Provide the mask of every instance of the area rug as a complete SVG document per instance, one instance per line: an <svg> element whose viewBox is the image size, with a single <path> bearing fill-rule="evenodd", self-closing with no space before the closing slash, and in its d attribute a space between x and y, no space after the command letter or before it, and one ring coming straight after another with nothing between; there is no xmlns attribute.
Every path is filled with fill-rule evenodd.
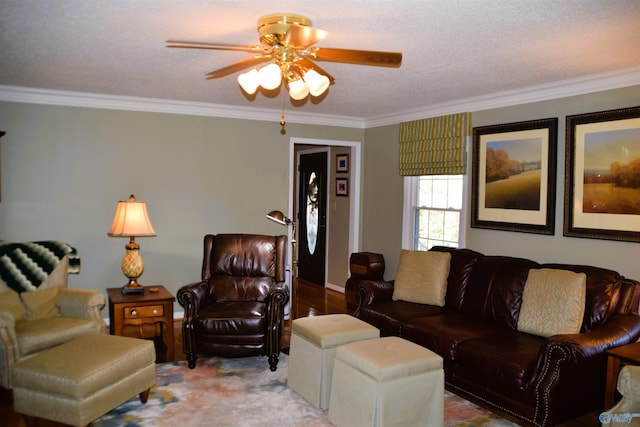
<svg viewBox="0 0 640 427"><path fill-rule="evenodd" d="M237 359L224 359L220 358L198 359L196 369L188 369L185 361L157 364L157 383L151 390L147 403L142 405L138 397L133 398L92 423L92 427L192 427L209 426L224 427L228 426L257 427L271 426L294 427L328 427L333 425L328 421L327 411L317 410L286 385L288 357L282 354L277 371L271 372L265 357L253 357ZM488 411L451 393L445 392L445 427L505 427L517 425L499 417Z"/></svg>

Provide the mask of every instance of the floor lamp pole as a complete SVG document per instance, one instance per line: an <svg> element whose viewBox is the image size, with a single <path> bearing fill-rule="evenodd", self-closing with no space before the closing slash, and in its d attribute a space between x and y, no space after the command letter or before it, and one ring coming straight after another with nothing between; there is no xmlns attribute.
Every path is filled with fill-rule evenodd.
<svg viewBox="0 0 640 427"><path fill-rule="evenodd" d="M296 248L297 248L296 231L296 222L291 220L292 230L292 237L291 241L292 249L292 303L293 312L292 319L296 319L298 315L298 305L297 301L298 281L297 273L298 263Z"/></svg>

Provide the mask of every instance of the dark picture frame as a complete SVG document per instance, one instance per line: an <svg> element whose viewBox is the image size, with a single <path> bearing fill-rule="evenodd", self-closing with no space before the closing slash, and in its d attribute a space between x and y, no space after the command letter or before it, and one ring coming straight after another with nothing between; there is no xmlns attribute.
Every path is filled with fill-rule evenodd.
<svg viewBox="0 0 640 427"><path fill-rule="evenodd" d="M336 157L336 172L343 173L348 173L349 171L349 154L337 154Z"/></svg>
<svg viewBox="0 0 640 427"><path fill-rule="evenodd" d="M564 223L563 236L635 242L640 242L640 174L632 171L640 166L640 106L567 116L566 125Z"/></svg>
<svg viewBox="0 0 640 427"><path fill-rule="evenodd" d="M349 193L349 191L348 178L336 178L336 196L344 197L348 197Z"/></svg>
<svg viewBox="0 0 640 427"><path fill-rule="evenodd" d="M557 145L558 118L541 119L478 127L473 128L472 167L472 204L471 227L498 230L553 235L555 224Z"/></svg>

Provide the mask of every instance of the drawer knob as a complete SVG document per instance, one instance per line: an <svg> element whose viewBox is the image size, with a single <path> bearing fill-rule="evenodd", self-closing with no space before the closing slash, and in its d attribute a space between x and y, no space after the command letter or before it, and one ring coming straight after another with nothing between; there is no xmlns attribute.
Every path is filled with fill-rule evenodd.
<svg viewBox="0 0 640 427"><path fill-rule="evenodd" d="M157 308L156 310L155 308L153 311L153 314L157 314L158 312Z"/></svg>
<svg viewBox="0 0 640 427"><path fill-rule="evenodd" d="M131 315L135 316L136 314L137 316L137 312L134 308L132 311L131 309Z"/></svg>

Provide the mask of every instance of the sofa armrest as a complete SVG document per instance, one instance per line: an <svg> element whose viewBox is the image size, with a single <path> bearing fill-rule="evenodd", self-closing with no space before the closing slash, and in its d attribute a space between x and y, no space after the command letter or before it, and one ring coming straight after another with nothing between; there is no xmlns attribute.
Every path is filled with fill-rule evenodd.
<svg viewBox="0 0 640 427"><path fill-rule="evenodd" d="M84 318L93 320L102 326L103 330L106 331L106 325L101 315L101 311L105 305L105 297L101 292L93 290L60 288L58 295L58 303L61 315L65 317L71 317Z"/></svg>
<svg viewBox="0 0 640 427"><path fill-rule="evenodd" d="M20 357L20 353L15 330L15 320L12 314L8 312L4 312L0 311L0 386L8 389L11 388L11 380L10 376L13 369L13 366Z"/></svg>
<svg viewBox="0 0 640 427"><path fill-rule="evenodd" d="M374 280L364 280L359 283L356 291L358 300L358 306L353 315L357 317L363 307L370 305L376 302L385 301L391 301L392 299L394 288L394 281Z"/></svg>
<svg viewBox="0 0 640 427"><path fill-rule="evenodd" d="M605 350L634 342L640 335L640 317L636 315L619 315L611 318L600 327L587 333L575 334L556 335L548 338L546 344L541 347L538 360L537 375L534 379L536 402L535 425L547 425L548 417L554 417L550 412L558 411L558 402L565 398L566 390L562 390L557 387L562 376L573 376L574 380L583 382L584 389L601 389L603 393L606 370L606 361ZM588 378L584 378L585 372L589 373ZM571 365L582 366L574 369ZM551 402L557 402L552 407Z"/></svg>
<svg viewBox="0 0 640 427"><path fill-rule="evenodd" d="M640 316L636 315L618 315L611 318L604 324L598 328L593 330L588 333L559 335L549 337L547 347L554 346L563 348L567 356L566 362L571 363L591 357L596 356L610 349L635 342L640 336Z"/></svg>

